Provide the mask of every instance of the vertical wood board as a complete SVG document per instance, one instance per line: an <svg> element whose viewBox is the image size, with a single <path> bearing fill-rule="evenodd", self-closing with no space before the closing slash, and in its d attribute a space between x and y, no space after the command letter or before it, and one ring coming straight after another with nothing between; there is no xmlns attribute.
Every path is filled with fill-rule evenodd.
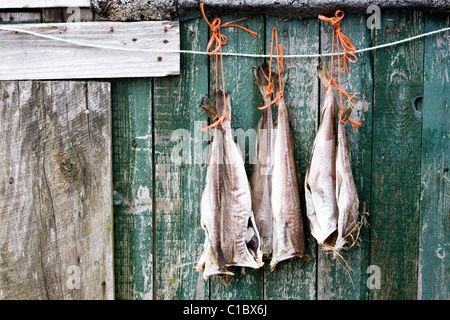
<svg viewBox="0 0 450 320"><path fill-rule="evenodd" d="M114 299L112 240L112 204L110 87L108 83L96 82L15 82L0 82L1 99L0 104L0 142L2 151L0 164L0 287L3 299Z"/></svg>

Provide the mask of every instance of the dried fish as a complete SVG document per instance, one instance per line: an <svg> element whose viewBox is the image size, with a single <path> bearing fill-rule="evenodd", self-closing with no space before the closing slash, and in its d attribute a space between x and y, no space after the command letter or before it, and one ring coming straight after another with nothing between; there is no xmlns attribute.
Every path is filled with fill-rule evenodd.
<svg viewBox="0 0 450 320"><path fill-rule="evenodd" d="M213 275L221 276L225 284L229 283L233 274L231 267L245 267L258 268L263 265L259 234L256 225L251 205L251 193L241 153L232 136L230 122L226 117L222 124L217 125L214 130L214 138L211 148L211 156L207 174L206 185L201 197L201 215L202 227L205 231L206 236L203 253L195 269L199 271L205 268L203 277L206 279ZM203 99L201 106L211 118L220 117L224 111L224 102L223 93L219 91L216 95L216 103L215 108L208 98ZM227 93L225 99L227 111L231 115L231 103L229 93Z"/></svg>
<svg viewBox="0 0 450 320"><path fill-rule="evenodd" d="M201 196L200 208L201 216L201 225L205 232L205 240L203 253L196 267L197 272L204 268L203 278L206 280L213 275L217 275L223 278L224 282L232 281L230 277L235 274L227 268L221 245L221 197L223 190L223 137L221 127L214 127L214 138L210 148L210 157L206 177L206 184ZM205 97L200 105L210 118L214 118L216 114L216 108L209 98Z"/></svg>
<svg viewBox="0 0 450 320"><path fill-rule="evenodd" d="M289 122L288 113L284 100L280 98L278 108L278 116L274 148L271 201L273 213L273 248L272 259L270 263L271 270L273 270L278 262L297 256L309 261L309 257L306 253L306 248L297 176L294 152L294 146L292 133ZM283 92L285 84L288 78L288 73L284 72L280 75L276 75L273 80L274 93L276 97L280 92ZM278 84L281 76L281 88Z"/></svg>
<svg viewBox="0 0 450 320"><path fill-rule="evenodd" d="M265 257L270 257L272 252L273 225L272 221L273 217L271 201L272 184L273 154L274 133L272 112L271 105L264 110L258 122L256 141L256 160L253 166L253 170L251 178L252 196L252 207L255 218L257 228L260 233L262 244L262 252ZM270 95L266 95L267 89L269 82L267 77L269 73L268 64L264 64L258 68L253 67L252 71L261 93L265 98L264 104L268 106L271 102Z"/></svg>
<svg viewBox="0 0 450 320"><path fill-rule="evenodd" d="M307 209L307 213L310 223L311 233L321 245L326 244L328 238L337 228L336 182L336 139L335 135L336 131L336 105L334 99L333 90L331 86L326 93L321 122L314 143L310 162L305 181L305 192ZM329 78L325 61L323 59L318 67L318 73L321 80L325 86L328 84Z"/></svg>
<svg viewBox="0 0 450 320"><path fill-rule="evenodd" d="M351 167L351 158L349 142L345 129L345 124L338 120L338 140L336 156L336 196L338 211L338 232L336 242L333 248L334 258L339 252L348 243L352 245L356 243L359 237L359 228L358 217L359 201ZM349 105L343 113L343 122L349 116L354 105L350 101Z"/></svg>

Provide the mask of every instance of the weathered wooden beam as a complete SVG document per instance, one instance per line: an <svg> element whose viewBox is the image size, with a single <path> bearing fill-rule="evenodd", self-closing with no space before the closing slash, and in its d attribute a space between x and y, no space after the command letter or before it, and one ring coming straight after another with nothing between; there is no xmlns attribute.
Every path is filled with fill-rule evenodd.
<svg viewBox="0 0 450 320"><path fill-rule="evenodd" d="M380 280L381 290L370 290L371 299L417 299L418 261L420 229L420 205L422 118L421 112L417 110L416 97L423 97L424 49L424 39L418 39L395 47L377 50L374 54L374 93L372 165L372 186L371 221L372 236L370 250L370 263L380 268ZM421 11L400 11L394 10L383 15L381 29L375 31L375 44L378 45L404 39L424 32L424 17Z"/></svg>
<svg viewBox="0 0 450 320"><path fill-rule="evenodd" d="M449 109L450 97L449 65L450 67L450 47L449 43L450 31L436 36L425 39L424 77L422 145L421 166L420 236L418 288L418 299L429 300L450 300L450 260L449 256L450 240L450 141L449 131L450 115ZM450 24L450 15L436 14L427 14L425 18L425 32L445 27ZM419 96L416 102L420 105L421 100Z"/></svg>
<svg viewBox="0 0 450 320"><path fill-rule="evenodd" d="M111 147L110 84L102 82L73 82L1 81L0 86L0 167L0 288L3 299L114 299L113 250Z"/></svg>
<svg viewBox="0 0 450 320"><path fill-rule="evenodd" d="M207 125L207 116L199 106L201 100L208 90L208 55L182 55L183 68L180 77L169 77L154 79L154 108L155 204L155 299L162 300L172 299L183 300L209 299L209 281L205 281L202 277L203 272L196 272L194 268L203 250L204 238L204 231L201 227L200 208L200 196L204 186L204 178L206 174L208 155L203 152L206 146L206 137L209 133L201 133L201 127ZM208 27L201 19L182 23L180 32L182 48L188 50L203 50L208 40Z"/></svg>
<svg viewBox="0 0 450 320"><path fill-rule="evenodd" d="M372 5L378 5L382 10L411 8L438 11L450 11L450 5L449 1L433 0L409 0L405 1L389 0L351 0L347 1L337 0L324 1L320 0L255 0L251 1L229 0L156 0L151 1L143 0L91 0L91 8L106 19L116 21L185 19L200 15L199 3L204 2L207 12L215 15L234 14L254 15L263 14L294 18L299 17L315 17L319 14L331 15L339 8L347 13L359 13L365 14L368 7Z"/></svg>
<svg viewBox="0 0 450 320"><path fill-rule="evenodd" d="M160 53L129 51L88 47L40 37L22 32L0 31L0 45L3 49L0 53L0 80L59 79L85 79L131 77L155 77L179 74L180 66L180 53ZM120 23L114 22L94 22L72 23L38 24L14 25L19 30L30 31L42 34L80 43L118 48L138 49L154 49L179 50L179 22L153 22Z"/></svg>

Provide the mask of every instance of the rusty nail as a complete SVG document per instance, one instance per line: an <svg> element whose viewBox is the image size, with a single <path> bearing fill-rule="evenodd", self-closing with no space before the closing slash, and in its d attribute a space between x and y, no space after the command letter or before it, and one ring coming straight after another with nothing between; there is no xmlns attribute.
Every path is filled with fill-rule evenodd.
<svg viewBox="0 0 450 320"><path fill-rule="evenodd" d="M15 183L14 182L14 180L11 176L9 179L9 184Z"/></svg>
<svg viewBox="0 0 450 320"><path fill-rule="evenodd" d="M401 32L397 25L398 24L394 24L394 28L395 28L399 36L401 33Z"/></svg>
<svg viewBox="0 0 450 320"><path fill-rule="evenodd" d="M133 141L133 147L136 148L137 146L137 145L136 141Z"/></svg>
<svg viewBox="0 0 450 320"><path fill-rule="evenodd" d="M10 21L13 21L14 19L13 15L12 17L11 15L9 18Z"/></svg>
<svg viewBox="0 0 450 320"><path fill-rule="evenodd" d="M114 27L112 25L110 28L111 33L113 30L114 32Z"/></svg>
<svg viewBox="0 0 450 320"><path fill-rule="evenodd" d="M106 286L106 282L104 280L101 285L104 287Z"/></svg>
<svg viewBox="0 0 450 320"><path fill-rule="evenodd" d="M3 96L4 98L8 98L9 96L8 92L4 91Z"/></svg>
<svg viewBox="0 0 450 320"><path fill-rule="evenodd" d="M62 31L66 31L67 29L68 28L64 26L62 29Z"/></svg>
<svg viewBox="0 0 450 320"><path fill-rule="evenodd" d="M138 40L135 38L133 38L132 41L135 42Z"/></svg>
<svg viewBox="0 0 450 320"><path fill-rule="evenodd" d="M157 59L159 62L162 61L162 57L158 57Z"/></svg>
<svg viewBox="0 0 450 320"><path fill-rule="evenodd" d="M165 39L164 41L163 39L163 43L166 44L169 42L169 41Z"/></svg>
<svg viewBox="0 0 450 320"><path fill-rule="evenodd" d="M12 31L12 34L16 34L18 32L16 31Z"/></svg>
<svg viewBox="0 0 450 320"><path fill-rule="evenodd" d="M167 26L164 26L164 32L167 32L168 30Z"/></svg>

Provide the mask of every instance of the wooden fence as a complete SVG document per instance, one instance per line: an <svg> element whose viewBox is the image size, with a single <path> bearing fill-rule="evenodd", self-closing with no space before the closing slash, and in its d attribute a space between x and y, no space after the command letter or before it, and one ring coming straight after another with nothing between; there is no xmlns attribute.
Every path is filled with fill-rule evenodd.
<svg viewBox="0 0 450 320"><path fill-rule="evenodd" d="M112 175L113 195L106 178L98 176L84 187L89 196L84 196L77 202L67 202L64 197L51 203L69 212L77 209L78 203L88 209L88 204L98 207L97 216L106 217L111 213L110 200L114 200L112 228L114 244L110 246L106 219L98 224L103 233L104 252L113 251L113 263L108 263L108 254L103 265L114 269L115 284L95 277L89 281L98 282L118 299L450 299L450 189L449 179L450 153L449 114L450 92L450 32L444 33L359 55L357 63L350 65L344 84L348 91L361 93L352 117L363 124L359 131L347 130L351 143L352 165L360 201L360 212L364 219L361 245L342 254L351 269L321 252L306 225L308 253L312 258L309 263L296 259L280 263L272 273L266 263L262 269L238 271L231 284L225 287L216 277L206 281L193 269L203 249L204 233L200 226L199 202L207 166L206 155L201 152L207 146L209 133L198 132L208 119L198 105L205 94L213 96L215 87L214 60L204 55L181 54L181 75L156 78L103 79L99 82L68 82L75 86L107 86L99 100L111 102L111 126L110 145L82 148L93 153L89 159L103 159L98 151L110 152L112 166L81 161L80 168L89 168L93 174L97 167ZM5 287L9 282L10 298L112 298L111 294L79 294L77 289L52 290L51 286L64 287L66 275L50 278L52 265L41 259L61 252L55 243L37 249L31 269L50 274L40 280L44 289L36 294L29 294L23 286L31 284L25 281L19 286L6 279L12 269L6 265L8 249L5 234L16 229L2 227L5 223L12 226L18 221L27 221L31 229L51 231L44 223L34 227L35 210L6 206L11 195L27 197L20 188L10 191L10 168L1 164L0 191L0 289L5 299ZM224 51L262 54L270 51L271 29L276 26L286 55L331 52L331 26L316 19L294 19L286 21L270 16L256 16L241 23L258 34L257 38L236 28L228 28L222 32L229 38ZM303 180L308 165L313 141L317 130L324 91L316 73L317 59L285 59L290 76L285 95L295 142L297 163ZM357 49L395 41L449 26L450 15L408 10L382 12L380 29L369 30L365 15L346 15L340 25ZM232 99L232 128L246 131L255 128L261 113L262 98L251 73L251 68L262 63L264 59L224 56L225 80ZM201 18L180 22L181 49L204 51L210 35L207 24ZM1 23L22 22L60 22L65 20L64 10L54 9L29 12L0 12ZM180 142L179 133L188 133L191 138L187 145L191 152L186 162L176 163L172 157ZM5 113L5 97L0 98L0 120L1 145L6 147L9 142L3 133L14 129ZM0 82L0 91L9 86L39 86L39 82L13 83ZM38 143L18 154L16 160L25 162L26 152L40 148ZM36 181L32 199L47 196ZM31 183L42 175L42 171L28 171ZM94 133L108 132L107 111L102 126ZM85 22L96 18L87 9L82 15ZM42 207L42 215L59 211ZM248 163L250 144L246 142L245 155ZM43 157L38 168L50 166ZM79 197L78 192L67 192L66 197ZM224 21L234 20L240 16L223 16ZM68 263L64 262L56 272L62 272ZM70 221L57 228L70 228ZM67 143L70 136L61 139L62 145ZM88 246L83 248L79 250L99 250ZM97 184L95 193L87 190ZM54 261L67 261L61 255ZM247 172L251 173L251 165L246 163ZM58 165L65 159L54 159ZM46 239L43 234L34 241ZM58 87L58 81L49 85ZM379 284L374 280L379 274Z"/></svg>

